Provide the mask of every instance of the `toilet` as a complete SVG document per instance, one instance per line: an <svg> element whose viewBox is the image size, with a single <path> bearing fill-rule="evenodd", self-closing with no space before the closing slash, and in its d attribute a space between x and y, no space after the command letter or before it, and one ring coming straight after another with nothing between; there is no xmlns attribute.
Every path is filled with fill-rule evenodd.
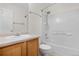
<svg viewBox="0 0 79 59"><path fill-rule="evenodd" d="M50 50L53 48L49 45L45 44L41 44L40 47L40 54L43 56L49 56L50 52Z"/></svg>

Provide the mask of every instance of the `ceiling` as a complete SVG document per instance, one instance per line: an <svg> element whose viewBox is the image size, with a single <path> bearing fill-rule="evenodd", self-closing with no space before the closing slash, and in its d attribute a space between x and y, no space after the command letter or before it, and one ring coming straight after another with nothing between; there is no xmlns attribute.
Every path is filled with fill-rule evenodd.
<svg viewBox="0 0 79 59"><path fill-rule="evenodd" d="M55 3L29 3L29 5L31 9L35 9L35 8L39 10L45 9L45 8L54 4Z"/></svg>

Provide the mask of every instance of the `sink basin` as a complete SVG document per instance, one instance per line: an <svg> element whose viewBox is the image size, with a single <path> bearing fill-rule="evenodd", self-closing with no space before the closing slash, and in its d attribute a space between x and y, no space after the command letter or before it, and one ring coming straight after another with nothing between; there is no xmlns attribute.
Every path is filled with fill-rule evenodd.
<svg viewBox="0 0 79 59"><path fill-rule="evenodd" d="M33 37L30 35L19 35L22 37Z"/></svg>
<svg viewBox="0 0 79 59"><path fill-rule="evenodd" d="M33 37L32 36L27 34L25 35L13 36L1 37L0 38L0 42L9 41L7 42L12 41L16 41L26 39Z"/></svg>
<svg viewBox="0 0 79 59"><path fill-rule="evenodd" d="M3 38L5 39L9 39L20 38L29 38L33 36L29 35L20 35L18 36L8 36Z"/></svg>
<svg viewBox="0 0 79 59"><path fill-rule="evenodd" d="M17 36L8 36L6 37L4 38L6 39L15 38Z"/></svg>
<svg viewBox="0 0 79 59"><path fill-rule="evenodd" d="M34 36L30 35L27 34L25 35L13 36L0 37L0 45L5 46L3 45L10 44L11 44L24 41L28 40Z"/></svg>

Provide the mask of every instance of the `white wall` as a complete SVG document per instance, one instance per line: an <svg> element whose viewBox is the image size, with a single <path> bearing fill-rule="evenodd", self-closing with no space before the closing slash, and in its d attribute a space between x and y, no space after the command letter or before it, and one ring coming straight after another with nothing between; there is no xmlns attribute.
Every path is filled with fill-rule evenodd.
<svg viewBox="0 0 79 59"><path fill-rule="evenodd" d="M39 34L37 35L41 34L42 28L42 17L38 16L39 15L29 14L29 33L35 34ZM47 4L41 3L33 3L35 4L32 3L30 4L29 5L29 11L31 11L38 14L42 16L41 10L49 6L50 5L52 4L45 3Z"/></svg>
<svg viewBox="0 0 79 59"><path fill-rule="evenodd" d="M42 21L41 17L32 13L30 14L29 15L29 27L28 25L29 29L29 33L32 34L40 34L41 30L41 19ZM41 15L41 10L37 9L37 6L33 4L29 4L29 13L30 11L38 14Z"/></svg>
<svg viewBox="0 0 79 59"><path fill-rule="evenodd" d="M1 14L0 12L1 16L1 17L6 18L3 22L2 24L2 19L3 20L2 18L1 21L2 25L1 24L2 28L1 26L1 31L0 32L4 33L2 32L6 33L13 32L25 32L23 33L27 32L27 28L28 26L28 32L31 34L40 34L41 32L41 30L42 26L41 28L42 24L42 17L32 14L30 14L27 12L30 11L35 12L36 13L40 15L41 15L41 10L49 6L50 5L52 4L46 4L40 3L42 4L38 3L33 3L35 4L30 3L28 7L28 4L22 3L24 4L21 3L17 4L19 3L10 4L12 3L9 4L0 4L0 8L1 12L0 10ZM29 22L28 21L28 18L27 20L28 16L26 19L24 16L28 15L26 14L29 14ZM24 25L17 24L13 24L13 22L18 23L24 23ZM27 25L27 21L28 23L28 25ZM3 26L4 24L4 28Z"/></svg>
<svg viewBox="0 0 79 59"><path fill-rule="evenodd" d="M24 17L27 15L28 9L28 5L26 4L22 4L18 3L20 4L14 4L12 3L8 4L10 3L5 4L7 3L2 4L4 3L0 4L0 33L8 33L12 31L13 32L27 32L27 28L26 30L27 26L26 28L27 24L27 18ZM17 24L13 24L13 22L18 23L24 23L24 25Z"/></svg>

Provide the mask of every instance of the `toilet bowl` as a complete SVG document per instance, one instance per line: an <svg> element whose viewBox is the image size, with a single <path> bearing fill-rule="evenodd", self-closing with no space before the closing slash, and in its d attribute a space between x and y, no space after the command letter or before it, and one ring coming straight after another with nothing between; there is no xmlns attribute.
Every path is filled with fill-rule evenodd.
<svg viewBox="0 0 79 59"><path fill-rule="evenodd" d="M51 46L46 44L41 44L40 47L40 51L41 55L45 56L49 56L51 48Z"/></svg>

